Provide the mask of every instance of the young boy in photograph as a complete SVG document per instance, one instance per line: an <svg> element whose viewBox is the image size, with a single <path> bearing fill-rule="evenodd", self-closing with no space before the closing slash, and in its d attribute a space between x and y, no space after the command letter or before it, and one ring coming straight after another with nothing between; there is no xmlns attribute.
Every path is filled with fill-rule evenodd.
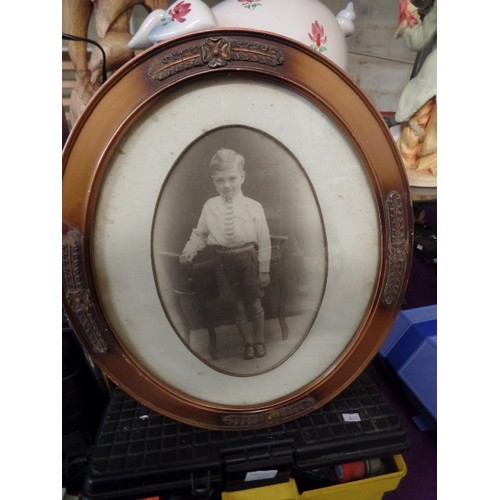
<svg viewBox="0 0 500 500"><path fill-rule="evenodd" d="M180 261L184 264L192 261L196 255L208 245L214 248L230 289L233 296L235 322L245 341L244 359L250 359L267 355L264 339L264 310L260 299L262 289L270 283L269 269L271 252L271 246L268 226L262 204L243 195L242 188L245 179L244 158L233 150L221 149L210 160L211 177L219 196L211 198L204 204L197 226L193 231L180 256ZM252 323L253 333L244 327L248 316Z"/></svg>

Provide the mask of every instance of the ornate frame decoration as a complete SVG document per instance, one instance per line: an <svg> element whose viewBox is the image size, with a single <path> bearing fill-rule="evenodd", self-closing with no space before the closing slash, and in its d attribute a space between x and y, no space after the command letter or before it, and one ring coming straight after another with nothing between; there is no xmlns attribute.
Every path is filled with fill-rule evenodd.
<svg viewBox="0 0 500 500"><path fill-rule="evenodd" d="M135 399L168 417L203 428L234 430L264 427L289 421L311 412L337 395L359 375L379 350L399 310L410 271L412 240L412 209L406 175L385 121L349 76L329 60L296 42L274 34L245 30L219 29L186 35L152 47L122 67L100 88L71 132L63 153L63 303L73 328L86 351L107 376ZM211 184L204 161L217 143L237 143L250 159L244 188L262 197L272 232L281 232L288 245L281 266L288 330L269 349L268 358L250 361L218 360L211 345L211 357L203 351L207 337L197 333L198 351L182 333L174 309L172 281L163 270L164 256L181 248L178 235L196 223L202 196ZM280 346L282 354L272 360L274 346ZM221 341L235 341L232 334L224 334ZM297 268L303 266L300 282Z"/></svg>

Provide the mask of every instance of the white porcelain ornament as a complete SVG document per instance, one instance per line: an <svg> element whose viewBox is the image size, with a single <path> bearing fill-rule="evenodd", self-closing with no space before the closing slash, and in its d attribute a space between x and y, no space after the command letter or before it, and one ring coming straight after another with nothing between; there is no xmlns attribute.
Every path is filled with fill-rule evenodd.
<svg viewBox="0 0 500 500"><path fill-rule="evenodd" d="M223 0L211 9L201 0L178 0L167 10L157 9L150 13L127 46L133 50L139 50L181 34L216 27L247 28L277 33L303 43L327 57L345 70L347 55L345 38L354 32L354 21L356 15L351 1L336 17L320 0Z"/></svg>
<svg viewBox="0 0 500 500"><path fill-rule="evenodd" d="M181 34L207 29L217 26L217 22L211 9L202 0L177 0L168 10L156 9L149 14L141 25L137 32L129 42L128 47L133 50L139 50L147 48L154 44L168 39Z"/></svg>

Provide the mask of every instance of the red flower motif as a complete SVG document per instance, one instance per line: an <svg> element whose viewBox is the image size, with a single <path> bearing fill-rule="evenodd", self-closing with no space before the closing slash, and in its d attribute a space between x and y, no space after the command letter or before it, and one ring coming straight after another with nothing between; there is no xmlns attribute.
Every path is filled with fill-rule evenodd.
<svg viewBox="0 0 500 500"><path fill-rule="evenodd" d="M327 42L327 38L324 33L324 27L316 20L313 24L312 22L311 31L313 32L308 34L308 35L311 41L313 41L317 47L319 47Z"/></svg>
<svg viewBox="0 0 500 500"><path fill-rule="evenodd" d="M418 9L412 4L410 0L400 0L399 11L399 23L398 21L399 26L406 25L413 26L420 23L420 18L418 13Z"/></svg>
<svg viewBox="0 0 500 500"><path fill-rule="evenodd" d="M177 21L181 23L185 22L186 18L185 17L191 10L191 4L182 1L174 7L167 12L171 17L171 21Z"/></svg>

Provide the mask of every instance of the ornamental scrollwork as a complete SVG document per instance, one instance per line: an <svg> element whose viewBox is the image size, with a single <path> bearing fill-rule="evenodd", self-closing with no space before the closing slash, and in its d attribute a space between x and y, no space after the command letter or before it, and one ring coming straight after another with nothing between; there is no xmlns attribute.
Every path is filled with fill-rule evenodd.
<svg viewBox="0 0 500 500"><path fill-rule="evenodd" d="M65 294L66 302L72 313L73 320L73 326L78 328L86 337L95 353L105 353L109 347L108 343L104 335L105 327L99 322L94 304L83 271L82 250L82 238L80 233L75 230L70 230L63 237L63 277L65 288Z"/></svg>
<svg viewBox="0 0 500 500"><path fill-rule="evenodd" d="M274 46L258 42L253 42L238 40L230 40L224 37L212 37L205 40L200 44L195 45L164 55L153 61L148 70L147 75L153 80L161 81L180 72L196 67L206 65L211 68L225 67L230 61L243 61L272 66L282 65L284 61L284 54Z"/></svg>
<svg viewBox="0 0 500 500"><path fill-rule="evenodd" d="M290 420L309 412L317 405L317 401L313 396L308 396L299 401L283 407L265 412L253 414L241 414L223 415L221 418L222 423L229 428L238 429L253 428L257 426L270 426L285 420Z"/></svg>
<svg viewBox="0 0 500 500"><path fill-rule="evenodd" d="M398 298L404 284L404 278L408 265L410 248L409 235L409 227L404 203L401 194L396 191L392 191L388 196L386 200L386 206L388 218L388 226L387 230L388 242L387 249L388 253L386 261L388 269L383 289L382 304L386 306L392 305Z"/></svg>

